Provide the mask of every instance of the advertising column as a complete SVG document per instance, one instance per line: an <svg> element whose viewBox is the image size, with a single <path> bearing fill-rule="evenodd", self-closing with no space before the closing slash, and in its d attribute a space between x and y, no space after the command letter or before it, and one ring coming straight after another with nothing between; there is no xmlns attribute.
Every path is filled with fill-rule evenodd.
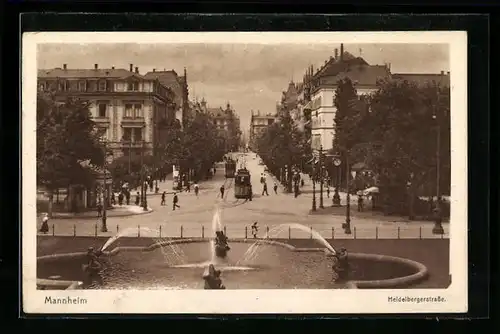
<svg viewBox="0 0 500 334"><path fill-rule="evenodd" d="M173 165L173 186L172 186L174 190L178 190L179 188L180 177L179 174L179 166L177 165Z"/></svg>

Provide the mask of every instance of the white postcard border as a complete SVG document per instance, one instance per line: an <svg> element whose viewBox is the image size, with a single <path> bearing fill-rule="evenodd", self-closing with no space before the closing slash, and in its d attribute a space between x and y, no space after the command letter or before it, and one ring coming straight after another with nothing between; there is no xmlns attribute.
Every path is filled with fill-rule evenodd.
<svg viewBox="0 0 500 334"><path fill-rule="evenodd" d="M43 32L23 34L22 49L22 218L22 268L22 299L24 313L178 313L349 313L410 313L467 312L467 113L467 33L457 31L441 31L436 32L304 32L190 32L186 33L144 32ZM44 43L136 43L149 43L237 43L254 44L297 43L320 43L325 44L348 43L445 43L450 45L451 116L452 131L451 136L452 185L451 190L450 245L450 271L453 281L448 289L324 290L171 290L164 291L108 290L81 290L45 291L36 289L36 239L37 231L36 208L36 138L37 45ZM86 303L67 305L45 303L46 296L79 298L84 299ZM415 298L444 297L444 302L427 302L423 300L403 303L389 303L387 297L411 297Z"/></svg>

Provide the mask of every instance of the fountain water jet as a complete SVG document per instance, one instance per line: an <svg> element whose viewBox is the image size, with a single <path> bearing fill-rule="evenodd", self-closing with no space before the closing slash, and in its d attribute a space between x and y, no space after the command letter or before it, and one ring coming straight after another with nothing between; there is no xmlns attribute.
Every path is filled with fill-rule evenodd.
<svg viewBox="0 0 500 334"><path fill-rule="evenodd" d="M265 239L273 238L277 236L287 228L292 228L301 230L312 234L312 238L321 242L324 247L328 250L329 254L335 255L337 252L334 247L330 244L316 231L311 228L301 224L295 223L291 224L281 224L272 228L268 233L266 233ZM247 263L256 258L260 253L262 247L261 246L266 243L261 240L257 240L256 242L252 244L242 257L236 264Z"/></svg>

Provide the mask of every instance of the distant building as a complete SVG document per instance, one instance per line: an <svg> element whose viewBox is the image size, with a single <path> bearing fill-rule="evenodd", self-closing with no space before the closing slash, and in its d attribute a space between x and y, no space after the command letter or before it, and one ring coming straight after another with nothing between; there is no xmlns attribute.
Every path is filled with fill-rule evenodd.
<svg viewBox="0 0 500 334"><path fill-rule="evenodd" d="M65 63L62 68L38 70L38 85L40 90L49 91L54 91L57 99L62 100L68 97L77 97L91 102L90 112L97 125L104 133L103 137L107 139L109 149L111 149L115 158L123 155L138 154L143 147L145 154L154 154L155 145L163 130L163 122L174 117L176 108L175 100L177 99L173 90L154 77L141 75L138 68L130 64L129 70L112 68L108 69L100 69L96 63L93 69L69 69Z"/></svg>
<svg viewBox="0 0 500 334"><path fill-rule="evenodd" d="M277 113L262 113L259 111L253 111L252 109L251 114L250 126L249 139L249 148L255 151L256 149L256 142L260 135L266 130L268 126L272 125L276 121Z"/></svg>
<svg viewBox="0 0 500 334"><path fill-rule="evenodd" d="M206 103L203 99L200 104L203 110L211 114L214 124L223 136L227 139L237 139L237 141L233 142L226 141L226 151L232 150L233 151L238 149L241 132L240 127L240 119L238 115L229 102L226 104L226 108L224 110L222 107L216 108L210 108L206 107Z"/></svg>

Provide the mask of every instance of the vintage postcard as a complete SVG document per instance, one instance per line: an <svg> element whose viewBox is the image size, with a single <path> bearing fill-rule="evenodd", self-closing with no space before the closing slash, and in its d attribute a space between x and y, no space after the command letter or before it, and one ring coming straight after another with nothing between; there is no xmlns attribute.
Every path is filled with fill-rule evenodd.
<svg viewBox="0 0 500 334"><path fill-rule="evenodd" d="M29 313L338 313L426 313L467 311L467 106L466 32L408 32L116 33L25 33L22 45L22 129L23 207L22 246L23 311Z"/></svg>

